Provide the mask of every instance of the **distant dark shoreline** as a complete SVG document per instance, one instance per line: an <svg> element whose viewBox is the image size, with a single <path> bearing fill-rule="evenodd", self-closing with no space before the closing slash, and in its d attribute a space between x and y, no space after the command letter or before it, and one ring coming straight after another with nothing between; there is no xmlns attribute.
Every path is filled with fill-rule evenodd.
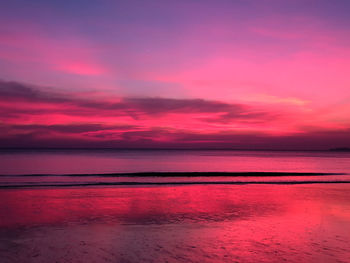
<svg viewBox="0 0 350 263"><path fill-rule="evenodd" d="M335 148L329 149L329 151L344 152L350 152L350 148L346 147L343 147L339 148Z"/></svg>
<svg viewBox="0 0 350 263"><path fill-rule="evenodd" d="M240 176L249 177L269 177L273 176L277 177L286 176L316 176L339 175L346 175L346 173L323 173L301 172L139 172L135 173L121 173L87 174L34 174L12 175L0 175L1 176L8 176L25 177L36 176L40 177L51 176L56 176L79 177L87 177L91 176L100 177L236 177Z"/></svg>
<svg viewBox="0 0 350 263"><path fill-rule="evenodd" d="M78 151L109 151L113 152L124 151L249 151L259 151L264 152L262 151L281 152L350 152L350 148L346 147L335 148L325 149L258 149L236 148L59 148L31 147L33 148L21 147L12 147L7 148L0 148L0 152L7 152L26 151L30 152L31 151L40 151L44 152L49 151L73 151L71 152Z"/></svg>

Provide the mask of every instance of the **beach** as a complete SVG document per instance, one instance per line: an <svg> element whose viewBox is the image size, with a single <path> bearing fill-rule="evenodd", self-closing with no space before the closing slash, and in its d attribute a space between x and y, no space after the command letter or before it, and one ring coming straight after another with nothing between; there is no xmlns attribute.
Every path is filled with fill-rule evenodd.
<svg viewBox="0 0 350 263"><path fill-rule="evenodd" d="M252 184L244 185L195 185L84 187L54 187L11 189L0 189L0 257L2 263L13 262L285 262L346 262L350 255L350 184L336 183L335 184L261 185Z"/></svg>
<svg viewBox="0 0 350 263"><path fill-rule="evenodd" d="M283 0L215 0L95 1L0 0L0 263L282 263L350 263L350 1Z"/></svg>

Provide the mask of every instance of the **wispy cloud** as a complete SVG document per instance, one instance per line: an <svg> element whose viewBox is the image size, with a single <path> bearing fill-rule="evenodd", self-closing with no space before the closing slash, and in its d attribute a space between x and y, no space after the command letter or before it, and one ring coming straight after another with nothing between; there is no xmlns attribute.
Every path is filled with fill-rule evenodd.
<svg viewBox="0 0 350 263"><path fill-rule="evenodd" d="M313 125L313 129L307 128L303 120L298 122L298 116L284 112L275 107L269 107L267 102L264 107L251 104L236 103L199 99L182 99L151 97L129 97L95 96L87 94L57 92L55 89L46 88L15 82L0 81L0 139L2 147L21 146L32 147L36 146L51 147L57 147L61 145L65 147L199 147L228 147L255 148L271 146L272 148L295 147L303 147L305 139L309 142L308 147L317 147L327 145L340 145L340 138L346 138L347 126L337 127L337 132L325 123L320 129Z"/></svg>
<svg viewBox="0 0 350 263"><path fill-rule="evenodd" d="M83 115L90 114L96 116L128 116L134 119L139 119L145 116L150 117L157 117L172 114L194 114L202 114L207 117L197 119L205 121L215 122L216 119L219 122L224 122L236 120L255 119L263 118L271 114L263 111L256 112L252 106L241 104L236 104L200 99L181 99L149 97L139 98L117 98L119 97L105 99L83 98L76 94L67 94L54 92L33 86L28 85L15 82L10 82L0 81L0 102L2 106L3 113L7 110L13 114L31 114L31 109L34 114L39 114L58 113L76 115ZM41 107L47 104L51 105L48 107Z"/></svg>

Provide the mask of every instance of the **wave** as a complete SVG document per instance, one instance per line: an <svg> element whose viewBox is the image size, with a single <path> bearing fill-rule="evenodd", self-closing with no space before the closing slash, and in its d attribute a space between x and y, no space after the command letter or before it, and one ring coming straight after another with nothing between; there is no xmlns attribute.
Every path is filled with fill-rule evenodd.
<svg viewBox="0 0 350 263"><path fill-rule="evenodd" d="M64 187L105 186L153 186L176 185L223 185L262 184L300 184L323 183L350 183L350 175L343 173L328 173L294 172L140 172L136 173L118 173L96 174L65 174L61 175L55 174L38 174L16 175L2 175L0 178L0 188L17 188L40 187Z"/></svg>

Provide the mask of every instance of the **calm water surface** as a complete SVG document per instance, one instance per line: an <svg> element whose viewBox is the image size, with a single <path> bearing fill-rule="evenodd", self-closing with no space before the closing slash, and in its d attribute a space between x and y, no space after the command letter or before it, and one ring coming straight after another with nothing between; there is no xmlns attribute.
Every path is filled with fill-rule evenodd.
<svg viewBox="0 0 350 263"><path fill-rule="evenodd" d="M312 185L221 185L142 187L128 187L24 189L8 189L0 191L0 256L4 263L15 262L257 262L349 262L350 254L350 184L314 184Z"/></svg>
<svg viewBox="0 0 350 263"><path fill-rule="evenodd" d="M64 151L6 151L0 152L0 187L48 185L55 186L105 184L124 184L133 182L142 183L214 183L234 183L277 182L281 183L302 182L350 182L350 153L324 152L281 152L273 151L269 152L259 151L149 151L87 151L79 150ZM109 173L153 172L287 172L336 173L345 173L341 175L314 176L252 177L254 176L216 177L121 177L105 176ZM27 176L32 174L47 175L51 176ZM61 176L68 174L82 175L80 176ZM84 176L87 174L95 174L95 176Z"/></svg>
<svg viewBox="0 0 350 263"><path fill-rule="evenodd" d="M202 262L350 262L350 184L341 181L350 182L350 154L330 152L250 152L228 151L41 151L3 152L0 156L0 258L3 263L22 262L87 262ZM150 172L148 171L167 172L175 171L184 172L290 172L345 173L341 175L288 176L178 177L108 177L106 173ZM83 186L63 187L61 186L95 183L115 183L126 182L157 183L166 182L171 184L152 186L137 186L123 185L103 187ZM188 183L203 182L218 182L253 183L240 185L231 184L225 185L172 185L175 181ZM304 183L308 181L315 184L255 184L264 182ZM67 174L76 174L81 176L63 176ZM82 174L96 174L88 177ZM40 185L45 187L30 187ZM38 174L46 176L32 176Z"/></svg>
<svg viewBox="0 0 350 263"><path fill-rule="evenodd" d="M91 151L68 151L0 151L0 174L4 175L25 174L85 174L139 172L161 171L162 172L178 171L195 172L218 172L222 171L227 172L261 172L266 171L271 172L275 171L280 172L288 171L295 172L350 172L350 153L346 152L296 152L268 151L173 151L105 151L99 150Z"/></svg>

